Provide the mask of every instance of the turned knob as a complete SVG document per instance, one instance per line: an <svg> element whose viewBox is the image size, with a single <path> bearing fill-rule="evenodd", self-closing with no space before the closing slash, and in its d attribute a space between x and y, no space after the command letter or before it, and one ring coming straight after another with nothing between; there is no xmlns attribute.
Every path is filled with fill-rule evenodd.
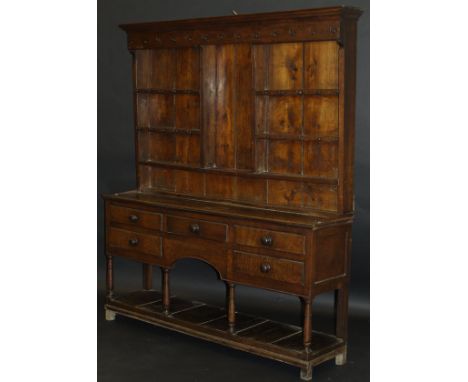
<svg viewBox="0 0 468 382"><path fill-rule="evenodd" d="M134 246L138 245L139 241L137 238L134 238L129 240L129 245Z"/></svg>
<svg viewBox="0 0 468 382"><path fill-rule="evenodd" d="M136 215L130 215L129 218L130 221L133 222L137 222L139 219L140 218Z"/></svg>
<svg viewBox="0 0 468 382"><path fill-rule="evenodd" d="M271 265L268 263L263 263L262 265L261 263L260 269L262 273L266 273L270 272L271 268Z"/></svg>
<svg viewBox="0 0 468 382"><path fill-rule="evenodd" d="M198 234L200 231L200 226L198 224L194 223L195 224L190 224L190 231L195 234Z"/></svg>
<svg viewBox="0 0 468 382"><path fill-rule="evenodd" d="M261 243L266 246L271 246L273 243L273 238L271 236L267 235L268 236L263 236L261 239Z"/></svg>

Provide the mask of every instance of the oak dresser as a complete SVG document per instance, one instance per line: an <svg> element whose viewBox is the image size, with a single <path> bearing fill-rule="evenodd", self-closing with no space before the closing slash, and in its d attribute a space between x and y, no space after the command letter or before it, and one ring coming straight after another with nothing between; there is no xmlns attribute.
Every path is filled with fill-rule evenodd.
<svg viewBox="0 0 468 382"><path fill-rule="evenodd" d="M302 380L312 379L312 367L332 358L339 365L346 363L349 271L354 198L353 193L353 170L355 114L356 26L361 11L350 7L329 8L175 21L121 25L128 35L128 47L133 59L135 144L137 189L131 191L105 195L107 280L106 317L110 321L118 314L300 367ZM217 307L173 297L170 290L170 272L180 258L200 259L213 267L226 285L226 307ZM237 283L298 296L302 302L302 327L292 326L236 311L235 288ZM114 292L113 258L117 255L142 263L142 289L129 293ZM312 301L319 293L335 291L335 333L312 331ZM155 265L162 270L162 288L153 289L152 274Z"/></svg>

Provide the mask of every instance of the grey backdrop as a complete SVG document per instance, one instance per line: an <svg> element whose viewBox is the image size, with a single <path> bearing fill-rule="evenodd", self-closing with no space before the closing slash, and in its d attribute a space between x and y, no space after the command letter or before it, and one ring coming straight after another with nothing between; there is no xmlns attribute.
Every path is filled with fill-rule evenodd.
<svg viewBox="0 0 468 382"><path fill-rule="evenodd" d="M98 0L98 7L98 201L98 234L97 239L98 287L101 292L104 288L103 211L102 193L117 192L135 188L134 145L131 70L131 56L127 50L125 33L117 27L120 23L138 22L229 15L235 10L240 14L337 5L356 5L365 11L358 24L357 93L355 179L356 212L353 230L352 273L350 308L352 313L367 316L369 307L369 2L365 0L336 1L280 0L271 1L263 0L207 0L203 1L183 0L160 1L148 0ZM222 303L224 296L224 286L208 266L193 260L185 260L177 264L172 277L173 291L201 299L208 299L215 303ZM238 293L239 309L258 310L263 306L265 315L271 311L271 306L282 307L277 311L299 310L297 299L289 296L239 286ZM116 289L136 287L139 283L140 267L124 260L116 259ZM331 307L331 294L317 298L316 304L326 307ZM159 272L155 272L154 283L160 283Z"/></svg>

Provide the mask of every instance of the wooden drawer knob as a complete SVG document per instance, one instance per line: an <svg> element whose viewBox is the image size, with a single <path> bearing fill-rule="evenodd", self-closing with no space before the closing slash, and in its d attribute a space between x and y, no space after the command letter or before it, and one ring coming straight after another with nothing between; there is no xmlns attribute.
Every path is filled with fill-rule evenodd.
<svg viewBox="0 0 468 382"><path fill-rule="evenodd" d="M137 246L139 242L140 241L136 238L132 239L129 240L129 245L133 246Z"/></svg>
<svg viewBox="0 0 468 382"><path fill-rule="evenodd" d="M271 265L268 263L262 263L260 267L260 271L263 273L267 273L271 271Z"/></svg>
<svg viewBox="0 0 468 382"><path fill-rule="evenodd" d="M133 214L129 216L129 219L130 221L135 223L136 222L140 219L139 218L137 215L133 215Z"/></svg>
<svg viewBox="0 0 468 382"><path fill-rule="evenodd" d="M273 243L273 238L271 236L267 235L261 238L261 241L262 245L267 246L271 246Z"/></svg>
<svg viewBox="0 0 468 382"><path fill-rule="evenodd" d="M200 226L198 224L194 223L195 224L190 224L190 231L195 234L198 234L200 231Z"/></svg>

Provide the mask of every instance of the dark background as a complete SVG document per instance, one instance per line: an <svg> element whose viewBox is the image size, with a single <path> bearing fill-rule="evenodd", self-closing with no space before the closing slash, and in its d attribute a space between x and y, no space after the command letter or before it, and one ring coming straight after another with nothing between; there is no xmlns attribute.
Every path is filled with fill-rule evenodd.
<svg viewBox="0 0 468 382"><path fill-rule="evenodd" d="M369 379L369 22L369 0L337 1L277 0L207 0L203 1L177 0L158 1L152 0L98 0L98 222L97 251L98 273L98 377L100 381L233 381L299 381L299 369L177 334L145 324L119 317L112 323L103 322L103 309L105 284L104 227L102 193L125 191L135 188L135 170L132 98L131 57L126 46L126 34L117 27L122 23L167 20L228 15L235 9L239 14L341 5L353 5L365 10L358 23L355 182L355 222L353 226L352 275L350 298L350 339L347 366L335 367L333 361L314 368L314 381L364 381ZM207 265L191 259L178 262L171 276L171 286L174 294L220 305L224 304L224 283L218 280L214 271ZM247 287L239 286L236 291L238 310L296 324L300 322L300 307L298 298ZM121 259L115 259L115 291L140 287L141 266ZM314 328L332 331L332 294L317 297L314 303ZM155 269L154 283L157 288L160 282L160 273Z"/></svg>

